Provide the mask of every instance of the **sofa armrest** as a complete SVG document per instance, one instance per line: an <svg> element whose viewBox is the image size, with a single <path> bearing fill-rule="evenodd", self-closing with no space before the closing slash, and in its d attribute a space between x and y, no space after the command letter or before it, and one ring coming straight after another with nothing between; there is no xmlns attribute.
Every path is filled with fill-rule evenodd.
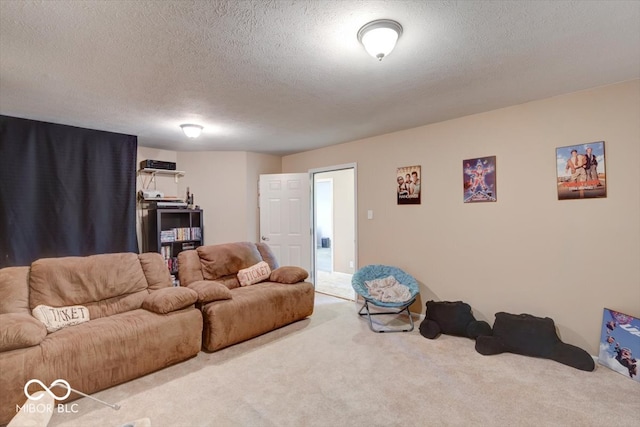
<svg viewBox="0 0 640 427"><path fill-rule="evenodd" d="M0 315L0 350L2 352L16 349L29 347L37 345L43 341L47 334L47 330L43 323L26 313L6 313Z"/></svg>
<svg viewBox="0 0 640 427"><path fill-rule="evenodd" d="M221 282L208 280L199 280L188 285L188 288L196 292L198 296L198 303L206 303L219 300L232 299L232 292Z"/></svg>
<svg viewBox="0 0 640 427"><path fill-rule="evenodd" d="M309 276L308 272L304 269L300 267L292 266L284 266L273 270L270 276L270 281L275 282L286 284L293 284L301 282L305 280Z"/></svg>
<svg viewBox="0 0 640 427"><path fill-rule="evenodd" d="M165 314L182 309L194 304L198 298L196 291L183 287L168 287L151 292L144 300L142 304L142 308L159 314Z"/></svg>

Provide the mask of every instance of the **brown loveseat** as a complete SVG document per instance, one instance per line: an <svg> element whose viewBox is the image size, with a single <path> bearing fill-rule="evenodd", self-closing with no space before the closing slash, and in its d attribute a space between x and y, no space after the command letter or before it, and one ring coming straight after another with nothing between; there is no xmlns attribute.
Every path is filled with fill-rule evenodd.
<svg viewBox="0 0 640 427"><path fill-rule="evenodd" d="M42 259L36 261L29 267L11 267L0 269L0 424L6 424L16 413L16 405L23 405L26 400L23 388L30 379L37 379L47 386L57 379L66 380L72 388L87 393L92 393L146 374L196 355L201 347L202 315L194 306L197 296L196 292L182 288L172 288L168 271L160 255L151 253L143 254L122 253L89 256ZM32 316L32 309L41 305L58 308L80 305L89 313L89 321L48 333L44 323ZM64 309L70 318L79 310ZM64 395L65 389L57 389L56 395ZM72 393L70 399L80 397Z"/></svg>
<svg viewBox="0 0 640 427"><path fill-rule="evenodd" d="M214 351L249 339L310 316L313 312L314 300L314 288L311 283L302 281L308 276L305 271L296 267L278 267L277 261L267 245L260 243L239 242L217 245L201 246L194 250L183 251L178 255L179 275L181 284L197 291L199 296L199 306L202 310L204 323L203 338L203 348L208 351ZM248 286L240 286L237 273L241 270L255 265L264 260L273 272L267 280Z"/></svg>

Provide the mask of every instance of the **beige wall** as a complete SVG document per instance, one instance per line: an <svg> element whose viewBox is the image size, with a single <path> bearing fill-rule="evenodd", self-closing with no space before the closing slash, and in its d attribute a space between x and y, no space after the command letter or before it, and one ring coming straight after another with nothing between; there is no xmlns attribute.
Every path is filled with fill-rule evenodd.
<svg viewBox="0 0 640 427"><path fill-rule="evenodd" d="M246 152L178 152L178 161L180 168L185 170L186 174L179 182L179 193L184 197L189 186L190 192L194 194L194 204L200 206L204 211L204 241L206 245L246 240L248 213L246 207L247 170Z"/></svg>
<svg viewBox="0 0 640 427"><path fill-rule="evenodd" d="M187 186L194 195L194 203L204 210L205 245L239 241L258 241L259 224L258 201L258 180L260 174L281 173L281 157L247 152L179 152L177 156L180 168L185 170L186 176L180 180L178 187L180 195L186 195Z"/></svg>
<svg viewBox="0 0 640 427"><path fill-rule="evenodd" d="M309 169L354 162L358 165L358 229L359 265L382 263L397 265L416 277L421 284L421 301L412 309L424 312L424 304L428 299L466 301L473 307L476 317L493 323L495 312L527 313L554 318L563 340L597 354L603 306L640 317L640 167L640 80L619 84L547 99L285 157L282 161L283 173L303 172ZM605 140L608 197L603 199L557 201L555 147ZM463 204L462 199L462 159L497 155L497 203ZM397 166L422 165L422 204L418 206L396 206L394 174ZM368 209L374 210L374 219L366 220Z"/></svg>
<svg viewBox="0 0 640 427"><path fill-rule="evenodd" d="M213 244L237 241L259 241L258 183L260 174L281 173L281 157L249 152L180 152L161 150L138 146L138 162L149 159L177 162L177 169L185 172L185 176L180 178L176 184L174 177L158 175L155 179L156 188L167 196L176 196L185 200L187 188L194 194L194 203L204 210L204 234L205 244ZM142 215L146 212L138 207L137 230L140 250L142 251ZM154 189L154 182L141 174L138 178L137 191L144 187Z"/></svg>

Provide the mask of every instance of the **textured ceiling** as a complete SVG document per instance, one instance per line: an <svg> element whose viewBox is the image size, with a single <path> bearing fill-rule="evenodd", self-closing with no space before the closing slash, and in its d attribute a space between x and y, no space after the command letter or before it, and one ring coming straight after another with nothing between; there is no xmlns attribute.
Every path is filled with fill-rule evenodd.
<svg viewBox="0 0 640 427"><path fill-rule="evenodd" d="M640 1L334 1L324 0L184 1L1 1L0 6L0 114L136 135L140 145L177 150L244 150L278 154L292 153L381 134L584 89L640 77ZM397 19L405 29L395 49L382 63L367 55L355 36L362 24L381 18ZM189 140L180 132L179 123L194 122L206 127L198 140Z"/></svg>

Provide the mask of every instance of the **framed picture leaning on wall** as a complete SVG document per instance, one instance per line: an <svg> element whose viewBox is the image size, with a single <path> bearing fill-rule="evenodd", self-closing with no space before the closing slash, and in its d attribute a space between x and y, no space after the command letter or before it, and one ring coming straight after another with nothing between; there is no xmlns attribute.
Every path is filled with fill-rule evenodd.
<svg viewBox="0 0 640 427"><path fill-rule="evenodd" d="M629 315L605 308L604 309L598 360L600 364L618 372L636 381L640 382L639 368L637 359L640 357L640 319Z"/></svg>
<svg viewBox="0 0 640 427"><path fill-rule="evenodd" d="M594 198L606 198L605 149L603 141L589 143L556 148L557 185L558 191L558 200Z"/></svg>

